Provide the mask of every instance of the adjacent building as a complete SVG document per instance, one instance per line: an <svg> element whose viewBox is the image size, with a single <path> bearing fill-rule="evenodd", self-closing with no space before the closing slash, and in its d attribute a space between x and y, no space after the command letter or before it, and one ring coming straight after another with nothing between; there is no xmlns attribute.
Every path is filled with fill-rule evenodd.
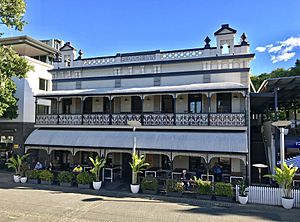
<svg viewBox="0 0 300 222"><path fill-rule="evenodd" d="M25 57L34 68L34 70L30 71L25 79L19 79L15 78L14 80L17 89L15 95L19 101L17 102L18 108L18 117L12 120L8 119L0 119L0 147L1 159L5 159L6 152L13 150L16 152L20 151L24 151L24 143L29 134L34 130L35 120L35 107L39 110L45 110L51 104L43 103L40 100L36 105L35 100L35 95L41 92L52 90L52 75L49 70L53 69L53 61L58 50L57 50L51 46L27 36L19 36L17 37L0 38L0 45L10 46L20 55Z"/></svg>
<svg viewBox="0 0 300 222"><path fill-rule="evenodd" d="M52 75L52 90L39 91L36 95L36 103L35 130L29 136L25 144L25 150L34 153L37 159L47 165L51 161L56 168L67 169L79 163L88 165L88 156L95 155L106 156L113 169L121 169L121 175L125 176L130 175L129 165L133 144L133 132L127 121L135 120L141 123L135 134L137 139L137 149L140 154L146 154L146 158L152 168L180 173L183 168L194 174L204 175L216 163L223 165L223 176L229 180L231 176L248 176L250 171L249 162L249 124L250 110L249 106L250 70L250 63L254 56L250 51L246 35L242 34L238 43L236 43L236 30L225 24L213 34L217 45L212 47L210 37L206 37L202 48L185 49L165 51L156 50L143 52L121 53L112 56L84 58L81 49L79 53L68 41L60 50L60 56L55 59L54 68L50 71ZM44 103L47 107L40 107Z"/></svg>

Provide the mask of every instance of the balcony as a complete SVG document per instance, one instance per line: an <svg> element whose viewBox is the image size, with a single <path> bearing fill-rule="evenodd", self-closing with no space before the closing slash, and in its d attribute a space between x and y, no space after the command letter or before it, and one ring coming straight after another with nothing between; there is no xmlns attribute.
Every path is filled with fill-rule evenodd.
<svg viewBox="0 0 300 222"><path fill-rule="evenodd" d="M136 120L141 122L143 126L216 126L237 127L246 126L245 113L201 113L197 114L191 113L192 114L183 113L185 114L178 113L174 114L170 113L148 113L144 114L82 114L73 114L51 115L36 115L36 124L39 125L127 125L127 122L131 120Z"/></svg>

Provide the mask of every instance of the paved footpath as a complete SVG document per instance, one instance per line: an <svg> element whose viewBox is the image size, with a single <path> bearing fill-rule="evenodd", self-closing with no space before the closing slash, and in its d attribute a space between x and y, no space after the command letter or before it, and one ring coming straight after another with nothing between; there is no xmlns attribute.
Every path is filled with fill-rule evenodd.
<svg viewBox="0 0 300 222"><path fill-rule="evenodd" d="M242 206L238 204L227 204L219 202L209 201L191 201L182 199L178 202L176 198L154 197L139 195L138 197L128 194L122 194L114 192L98 192L86 191L86 194L78 193L78 188L71 188L67 189L56 186L29 185L15 184L3 178L0 172L0 222L5 221L21 221L32 222L41 221L46 222L67 221L94 221L105 222L111 221L115 222L138 221L148 222L153 221L157 222L162 221L178 221L182 222L189 221L228 221L232 222L239 221L300 221L300 209L286 210L280 207L274 207L259 205L250 205Z"/></svg>

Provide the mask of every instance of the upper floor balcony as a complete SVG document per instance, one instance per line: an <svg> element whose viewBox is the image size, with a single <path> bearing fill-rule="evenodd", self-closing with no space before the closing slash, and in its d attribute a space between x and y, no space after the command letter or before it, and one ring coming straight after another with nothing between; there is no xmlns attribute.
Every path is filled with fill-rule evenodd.
<svg viewBox="0 0 300 222"><path fill-rule="evenodd" d="M82 92L73 91L73 94L64 92L50 92L47 94L37 96L36 117L36 125L67 125L104 126L109 125L116 126L127 125L127 121L134 120L140 121L143 126L204 126L227 127L241 127L246 126L247 99L245 90L237 89L222 89L210 91L193 90L194 85L210 85L208 84L193 84L189 87L185 86L185 91L179 90L181 86L171 88L163 87L148 87L143 89L141 94L137 88L133 89L120 89L108 92L105 94L96 93L92 95L90 90L88 96L87 91L81 90ZM160 92L149 91L150 88L160 88Z"/></svg>

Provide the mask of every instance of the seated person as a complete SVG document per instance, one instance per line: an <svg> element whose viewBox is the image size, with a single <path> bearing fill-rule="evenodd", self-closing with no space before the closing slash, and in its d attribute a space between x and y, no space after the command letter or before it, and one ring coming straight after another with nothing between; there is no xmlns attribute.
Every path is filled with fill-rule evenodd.
<svg viewBox="0 0 300 222"><path fill-rule="evenodd" d="M187 174L187 170L183 170L181 176L181 180L184 184L186 191L190 186L190 182L189 184L190 177L188 173Z"/></svg>
<svg viewBox="0 0 300 222"><path fill-rule="evenodd" d="M43 168L42 164L38 161L35 166L34 169L38 170L42 170Z"/></svg>
<svg viewBox="0 0 300 222"><path fill-rule="evenodd" d="M83 169L79 163L73 170L74 173L80 173L84 170Z"/></svg>

